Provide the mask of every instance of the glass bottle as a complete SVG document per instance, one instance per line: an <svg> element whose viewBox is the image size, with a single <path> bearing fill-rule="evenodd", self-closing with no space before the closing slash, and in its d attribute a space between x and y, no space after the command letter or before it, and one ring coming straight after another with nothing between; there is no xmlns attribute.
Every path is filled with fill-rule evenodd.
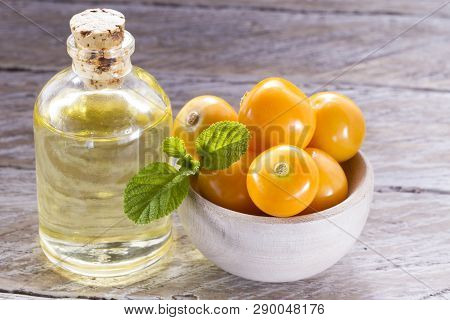
<svg viewBox="0 0 450 320"><path fill-rule="evenodd" d="M142 69L131 65L130 57L134 50L135 41L132 35L124 30L125 19L121 13L107 9L91 9L74 16L71 21L72 34L67 41L68 54L73 58L72 66L59 72L45 85L36 101L34 113L34 127L40 240L42 248L49 260L61 267L80 274L92 276L113 276L124 275L152 264L168 251L171 241L171 217L166 217L147 225L136 225L126 217L123 211L123 192L128 181L141 168L150 162L165 160L161 148L162 140L169 135L172 127L172 117L169 99L154 77Z"/></svg>

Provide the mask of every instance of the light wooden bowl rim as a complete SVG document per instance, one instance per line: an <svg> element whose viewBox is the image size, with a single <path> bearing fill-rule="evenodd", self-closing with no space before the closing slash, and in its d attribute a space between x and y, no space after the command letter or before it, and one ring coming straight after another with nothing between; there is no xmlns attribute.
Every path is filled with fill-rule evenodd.
<svg viewBox="0 0 450 320"><path fill-rule="evenodd" d="M251 223L270 224L276 225L281 224L294 224L309 223L330 218L344 212L349 208L364 200L368 192L373 193L373 170L370 163L365 155L360 151L354 156L359 156L362 160L364 172L353 192L342 202L335 206L325 210L310 214L304 215L299 215L287 218L281 218L266 216L260 216L247 214L224 208L213 203L203 197L192 188L190 188L191 195L197 200L210 207L211 210L204 210L209 214L214 214L216 218L221 217L228 219L240 220L243 222Z"/></svg>

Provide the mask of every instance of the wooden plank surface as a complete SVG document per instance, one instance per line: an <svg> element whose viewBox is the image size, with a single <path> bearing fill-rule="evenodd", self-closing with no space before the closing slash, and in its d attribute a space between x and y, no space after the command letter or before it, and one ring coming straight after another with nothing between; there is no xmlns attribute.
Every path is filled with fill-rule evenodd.
<svg viewBox="0 0 450 320"><path fill-rule="evenodd" d="M153 71L161 70L204 75L216 74L227 75L243 74L254 75L260 78L272 74L301 76L304 82L319 81L325 83L385 44L417 22L419 17L407 15L368 15L326 14L302 12L293 14L285 12L244 10L232 7L220 10L193 6L165 6L137 3L126 5L121 2L113 7L124 12L128 18L127 27L137 38L137 50L133 57L135 63ZM341 76L340 80L359 84L415 87L438 90L449 88L448 59L435 53L442 51L448 41L449 20L438 15L426 20L383 49L376 52L346 75ZM56 70L69 63L64 45L12 11L4 9L0 13L1 42L0 67L33 70ZM68 23L71 15L93 4L89 2L83 4L15 1L14 5L18 10L61 40L65 40L69 32ZM7 28L11 25L17 25L21 28ZM448 7L440 12L450 11Z"/></svg>
<svg viewBox="0 0 450 320"><path fill-rule="evenodd" d="M30 192L14 201L14 193L1 189L1 203L9 202L7 215L15 219L3 219L0 232L5 240L0 256L0 285L16 293L44 296L117 299L134 298L186 298L237 299L241 298L278 299L308 298L321 299L340 299L398 298L427 299L441 298L438 293L448 293L450 254L448 250L450 221L450 195L420 194L396 192L377 192L369 220L361 239L364 244L357 243L351 252L333 267L312 279L286 284L269 284L247 281L231 275L215 267L194 248L177 221L175 229L175 244L169 255L149 270L127 277L107 280L73 276L52 266L43 255L37 242L37 218L35 210L33 170L2 170L0 178L14 189L25 188ZM434 289L428 288L382 257L379 253ZM435 208L433 215L427 215L430 205Z"/></svg>
<svg viewBox="0 0 450 320"><path fill-rule="evenodd" d="M450 134L450 118L441 116L449 112L448 102L450 98L450 92L433 92L418 90L343 84L328 86L328 90L337 90L355 99L362 109L367 119L367 137L363 149L372 161L375 168L377 186L381 188L398 186L411 189L418 187L427 190L435 190L450 193L450 179L448 141ZM0 90L3 100L2 107L5 112L0 113L0 165L30 169L34 168L34 155L32 129L32 108L36 94L42 85L51 77L52 73L1 72ZM236 107L241 97L259 78L252 76L198 76L173 73L159 72L155 74L171 98L175 114L186 101L195 96L208 93L223 97ZM320 84L309 82L302 86L307 93L312 93ZM288 78L295 83L302 84L301 77L293 75ZM444 168L436 171L436 167Z"/></svg>
<svg viewBox="0 0 450 320"><path fill-rule="evenodd" d="M350 95L362 108L367 120L367 138L363 147L375 169L376 190L370 218L359 243L335 266L314 278L289 284L263 284L240 279L216 268L194 248L176 220L174 247L165 259L153 267L132 277L106 280L71 276L66 272L54 269L43 255L37 242L37 223L32 126L32 108L37 92L56 70L70 63L64 45L6 7L0 4L0 111L0 298L45 298L49 297L191 299L273 298L355 299L384 298L439 299L450 295L450 151L449 65L447 48L449 23L448 7L410 31L325 88ZM218 94L236 106L242 94L261 78L270 75L284 75L310 93L413 24L421 17L439 5L441 1L331 1L275 1L176 0L155 2L145 0L131 5L117 0L112 7L124 12L128 18L128 29L136 36L138 48L133 61L153 72L171 97L175 111L189 99L200 94ZM99 6L94 2L8 1L12 6L61 39L67 38L69 16L85 8Z"/></svg>
<svg viewBox="0 0 450 320"><path fill-rule="evenodd" d="M142 5L158 7L177 8L194 8L218 10L226 10L231 9L254 12L254 11L275 12L281 12L293 14L304 13L309 14L313 13L328 14L365 15L390 16L398 15L423 17L425 14L434 10L446 2L442 0L429 0L425 1L415 0L380 0L376 1L366 0L323 0L319 1L305 0L284 0L280 1L266 0L161 0L144 0L134 1L115 0L105 1L81 0L77 2L88 7L97 7L104 4L110 6L125 5ZM47 2L70 3L70 0L37 0L40 2ZM439 11L436 16L448 17L448 11Z"/></svg>

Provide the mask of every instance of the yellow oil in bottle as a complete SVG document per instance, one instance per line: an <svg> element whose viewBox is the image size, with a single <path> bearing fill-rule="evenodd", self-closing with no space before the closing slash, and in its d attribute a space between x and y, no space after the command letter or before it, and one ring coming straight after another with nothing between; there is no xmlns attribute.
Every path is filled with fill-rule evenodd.
<svg viewBox="0 0 450 320"><path fill-rule="evenodd" d="M36 108L34 116L37 186L41 243L44 251L51 261L64 268L81 274L97 276L113 276L126 274L146 266L157 260L168 250L171 236L171 221L169 216L147 225L136 225L125 216L123 209L123 192L128 181L141 168L151 162L164 160L161 145L162 140L171 133L172 118L170 107L154 104L134 90L119 90L114 89L85 91L67 89L52 98L44 108Z"/></svg>

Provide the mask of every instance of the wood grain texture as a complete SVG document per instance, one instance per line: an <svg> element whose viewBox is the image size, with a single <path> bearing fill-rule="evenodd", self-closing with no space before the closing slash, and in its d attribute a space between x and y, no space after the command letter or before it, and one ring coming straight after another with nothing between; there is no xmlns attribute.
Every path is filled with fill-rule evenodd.
<svg viewBox="0 0 450 320"><path fill-rule="evenodd" d="M354 243L361 233L365 225L370 209L374 187L373 183L373 170L366 157L359 153L344 165L352 170L346 172L350 193L345 201L329 210L311 215L303 215L281 219L241 214L221 207L210 202L192 190L177 211L184 230L198 250L218 267L232 274L250 280L273 283L292 282L314 277L331 267L353 248Z"/></svg>
<svg viewBox="0 0 450 320"><path fill-rule="evenodd" d="M400 193L396 192L376 193L370 217L361 237L362 243L357 243L351 252L330 269L311 279L288 284L268 284L249 281L230 275L214 266L194 248L176 220L175 225L175 244L167 257L150 269L127 278L99 279L72 276L64 271L56 269L47 261L40 249L37 240L37 216L35 208L34 181L33 170L2 169L0 179L8 184L12 190L25 189L29 192L17 195L16 191L0 190L0 205L7 203L8 211L2 211L1 232L3 241L0 253L0 288L20 294L67 297L118 299L139 298L179 298L183 297L221 299L255 298L268 299L340 298L344 299L397 298L427 299L442 298L438 293L448 294L450 279L448 269L450 254L448 250L450 221L450 195ZM434 289L432 290L402 271L399 266ZM430 205L434 207L433 214L428 214ZM379 253L393 262L389 263Z"/></svg>
<svg viewBox="0 0 450 320"><path fill-rule="evenodd" d="M319 1L305 0L285 0L281 1L265 0L139 0L138 3L144 5L175 8L180 7L199 8L217 10L235 9L253 11L284 12L294 14L299 12L306 13L341 14L370 15L379 15L383 16L394 15L407 15L422 16L438 7L445 2L441 0L430 0L426 1L412 0L394 0L396 1L384 0L373 1L367 0L348 0L344 1L334 0L323 0ZM78 3L82 3L86 6L93 6L107 3L110 6L133 3L132 1L116 0L103 1L87 0L79 0ZM70 0L51 0L54 2L70 2ZM440 12L439 15L445 16L449 12ZM45 3L50 0L44 0Z"/></svg>
<svg viewBox="0 0 450 320"><path fill-rule="evenodd" d="M419 18L439 5L440 1L415 1L399 0L375 2L366 0L326 1L187 0L138 1L130 5L128 1L116 0L111 7L125 12L128 19L127 28L137 37L137 51L133 57L135 63L148 69L157 77L171 98L175 111L189 99L200 94L218 94L237 107L241 95L262 77L282 74L309 93L322 89L337 90L352 97L362 108L367 121L367 136L363 149L374 167L376 191L369 220L359 242L350 253L329 270L310 279L288 284L266 284L239 279L215 267L194 248L176 220L175 227L175 244L169 255L152 268L133 277L106 280L73 276L52 266L43 255L37 241L37 221L32 124L32 110L36 94L53 73L70 62L64 45L9 9L0 4L0 163L0 298L24 298L75 297L97 299L161 298L174 299L269 299L337 299L409 298L416 299L441 299L450 296L450 147L449 69L448 51L449 7L411 30L329 85L322 88L329 80L416 22ZM70 1L8 1L12 6L64 41L68 33L68 17L86 8L100 5L95 1L84 1L74 4Z"/></svg>
<svg viewBox="0 0 450 320"><path fill-rule="evenodd" d="M2 293L0 293L0 300L8 300L12 299L17 300L28 300L45 299L49 299L51 298L46 298L33 296L29 296L21 294Z"/></svg>
<svg viewBox="0 0 450 320"><path fill-rule="evenodd" d="M450 21L437 14L411 29L418 21L418 17L406 15L361 15L325 14L314 12L297 12L245 10L232 7L220 10L199 6L166 6L137 3L130 5L120 1L114 8L124 12L128 18L127 27L136 37L138 49L133 58L135 63L151 70L178 71L182 70L184 74L219 75L251 74L260 78L272 74L284 75L299 74L303 80L325 82L339 75L350 66L372 54L355 68L340 77L342 81L380 85L416 87L438 90L444 90L449 87L448 62L444 55L436 55L436 52L445 52ZM0 11L1 44L0 65L3 69L56 70L69 63L64 42L69 33L68 23L70 16L96 3L49 2L13 1L14 7L48 32L41 30L22 17L8 9ZM422 6L409 4L409 8L418 6L417 11L426 11ZM398 40L391 41L410 27ZM62 43L48 34L54 34ZM448 12L449 8L445 8L440 12Z"/></svg>
<svg viewBox="0 0 450 320"><path fill-rule="evenodd" d="M353 98L364 112L367 124L367 136L363 148L374 166L376 179L376 187L382 189L399 187L408 192L425 192L434 190L439 192L450 193L450 154L448 150L448 138L450 134L450 118L441 116L448 113L448 103L450 92L440 92L346 84L325 87L329 90L336 90ZM0 91L2 95L2 108L5 112L0 113L0 166L6 166L30 169L34 168L34 157L32 123L33 104L37 93L45 82L51 77L52 73L0 72ZM171 98L175 114L184 103L195 96L203 94L214 94L224 98L237 108L241 96L260 79L254 76L203 76L185 75L172 72L156 72L155 74ZM306 93L313 93L321 84L309 82L304 83L302 78L292 74L289 79L304 89Z"/></svg>

